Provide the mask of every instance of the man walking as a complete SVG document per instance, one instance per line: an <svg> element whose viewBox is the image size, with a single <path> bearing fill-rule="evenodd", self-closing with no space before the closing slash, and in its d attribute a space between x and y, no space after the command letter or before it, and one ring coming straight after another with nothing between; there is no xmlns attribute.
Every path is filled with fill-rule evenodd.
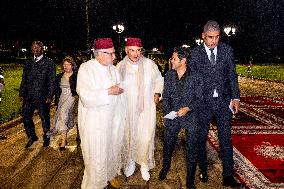
<svg viewBox="0 0 284 189"><path fill-rule="evenodd" d="M223 43L219 43L220 35L220 29L218 23L215 21L208 21L204 26L202 36L204 43L197 47L192 51L192 55L190 63L192 70L200 75L203 81L203 100L199 114L199 120L200 134L198 138L199 144L199 156L200 178L202 182L207 182L208 178L207 171L207 157L206 144L210 123L214 119L216 119L218 131L218 135L220 147L220 155L223 167L223 185L225 186L238 187L242 185L236 181L233 176L233 153L231 137L231 122L233 114L238 113L240 106L240 94L237 75L234 62L233 51L231 47Z"/></svg>
<svg viewBox="0 0 284 189"><path fill-rule="evenodd" d="M119 73L113 65L113 62L115 58L115 52L112 40L113 39L107 38L96 39L94 55L96 59L92 59L82 64L79 69L77 80L77 92L79 96L78 115L78 124L83 158L85 167L81 189L101 189L107 186L108 181L112 181L117 174L120 173L121 166L121 153L124 128L125 105L123 105L123 89L119 87L120 81Z"/></svg>
<svg viewBox="0 0 284 189"><path fill-rule="evenodd" d="M39 112L39 115L41 119L43 131L43 146L45 147L49 146L50 140L48 133L50 129L50 103L53 95L55 82L55 65L53 61L44 55L43 43L40 41L33 41L31 48L33 55L31 59L27 60L23 67L23 72L19 95L22 101L23 99L22 113L25 131L28 138L28 141L25 148L29 148L34 142L38 140L35 130L35 126L32 118L36 108Z"/></svg>
<svg viewBox="0 0 284 189"><path fill-rule="evenodd" d="M163 167L159 175L159 180L165 180L171 165L171 161L178 135L181 129L185 129L186 137L186 148L187 172L186 185L188 189L195 189L195 182L196 160L197 148L196 148L198 133L198 123L197 117L200 94L201 82L195 75L191 73L187 65L189 54L186 48L180 47L175 48L171 59L172 69L168 71L165 77L165 84L163 94L163 109L164 115L168 115L174 112L174 116L170 119L166 117L164 126Z"/></svg>
<svg viewBox="0 0 284 189"><path fill-rule="evenodd" d="M158 102L163 89L163 78L156 64L151 60L142 56L142 43L140 38L128 38L126 44L125 50L127 55L117 66L120 73L122 82L121 83L127 99L126 137L127 145L127 165L125 168L124 172L127 177L131 176L135 170L135 162L139 164L142 177L146 181L148 181L150 177L149 170L155 166L154 161L154 140L156 124L156 105Z"/></svg>

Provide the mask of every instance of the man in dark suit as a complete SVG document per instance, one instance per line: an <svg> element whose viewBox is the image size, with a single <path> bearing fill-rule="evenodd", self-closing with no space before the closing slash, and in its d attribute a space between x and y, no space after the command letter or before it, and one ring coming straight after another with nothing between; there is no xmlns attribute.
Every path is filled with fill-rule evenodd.
<svg viewBox="0 0 284 189"><path fill-rule="evenodd" d="M26 61L23 67L23 74L21 83L20 88L20 93L19 95L22 101L23 99L22 114L23 118L24 126L28 139L28 141L25 147L26 148L30 147L34 142L38 140L35 131L35 126L32 119L33 115L35 109L37 109L42 122L43 134L44 132L43 139L44 141L43 146L45 147L49 146L50 140L48 134L50 127L50 102L52 98L54 90L55 80L55 65L53 61L43 55L44 50L43 47L43 43L39 41L33 41L31 49L34 56L30 59Z"/></svg>
<svg viewBox="0 0 284 189"><path fill-rule="evenodd" d="M215 21L209 21L205 24L202 35L204 43L197 47L192 51L192 55L190 63L190 66L194 72L198 73L203 78L203 101L201 104L199 115L199 121L200 133L198 138L199 148L198 150L200 174L199 176L202 182L207 182L208 178L207 171L207 157L206 144L210 123L214 118L217 123L219 143L220 145L220 155L223 167L223 186L239 187L242 185L236 181L233 176L233 153L231 137L231 126L232 114L238 113L240 106L240 94L237 75L234 62L233 50L230 46L223 43L219 43L220 33L220 29L218 23Z"/></svg>
<svg viewBox="0 0 284 189"><path fill-rule="evenodd" d="M186 147L187 169L186 185L188 189L195 189L195 185L196 157L197 151L196 149L198 133L197 110L201 95L199 94L200 81L187 67L187 63L189 54L185 48L178 47L174 49L171 61L173 68L172 70L168 71L165 77L165 82L163 94L163 111L165 115L170 113L172 111L176 112L176 116L173 120L169 119L165 119L164 137L163 158L163 167L159 175L159 180L164 180L170 168L172 156L178 136L179 131L183 128L186 134Z"/></svg>

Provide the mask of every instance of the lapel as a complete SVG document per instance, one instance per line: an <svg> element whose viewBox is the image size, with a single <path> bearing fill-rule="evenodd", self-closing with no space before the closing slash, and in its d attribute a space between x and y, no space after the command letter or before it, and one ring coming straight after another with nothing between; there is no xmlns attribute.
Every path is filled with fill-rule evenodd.
<svg viewBox="0 0 284 189"><path fill-rule="evenodd" d="M201 55L203 59L204 57L204 61L203 62L207 65L212 65L208 57L207 53L205 49L204 44L200 45L201 47Z"/></svg>
<svg viewBox="0 0 284 189"><path fill-rule="evenodd" d="M223 63L223 60L225 56L224 57L225 54L223 46L220 42L217 47L217 54L216 61L216 65L219 65Z"/></svg>
<svg viewBox="0 0 284 189"><path fill-rule="evenodd" d="M223 64L224 60L223 62L225 55L224 48L222 44L223 43L219 43L217 47L217 53L216 60L216 64L213 66L210 61L206 52L204 45L201 45L201 55L203 59L204 57L204 59L203 63L204 62L206 66L211 66L215 68L218 67Z"/></svg>
<svg viewBox="0 0 284 189"><path fill-rule="evenodd" d="M204 44L200 45L201 47L201 57L203 65L202 64L203 69L208 70L205 72L210 72L214 71L218 64L217 59L216 58L216 63L217 64L213 65L212 64L210 61L204 46Z"/></svg>
<svg viewBox="0 0 284 189"><path fill-rule="evenodd" d="M40 65L44 64L45 60L44 62L44 57L41 58L41 59L36 62L35 63L39 65Z"/></svg>

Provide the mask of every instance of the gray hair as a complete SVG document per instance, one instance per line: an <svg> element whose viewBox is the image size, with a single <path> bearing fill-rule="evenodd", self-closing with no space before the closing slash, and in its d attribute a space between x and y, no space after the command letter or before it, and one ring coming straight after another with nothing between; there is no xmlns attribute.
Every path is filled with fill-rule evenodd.
<svg viewBox="0 0 284 189"><path fill-rule="evenodd" d="M204 33L210 31L220 31L220 29L219 25L216 21L212 20L209 20L204 26L203 31Z"/></svg>
<svg viewBox="0 0 284 189"><path fill-rule="evenodd" d="M95 49L93 52L95 57L97 57L98 56L100 51Z"/></svg>

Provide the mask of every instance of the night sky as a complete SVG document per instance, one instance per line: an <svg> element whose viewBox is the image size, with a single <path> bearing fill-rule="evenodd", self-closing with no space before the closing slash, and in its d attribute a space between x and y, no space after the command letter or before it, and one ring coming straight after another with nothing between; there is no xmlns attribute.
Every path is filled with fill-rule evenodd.
<svg viewBox="0 0 284 189"><path fill-rule="evenodd" d="M114 39L116 45L118 45L118 34L112 30L112 25L119 23L123 23L125 27L125 31L121 34L121 38L129 36L137 36L142 38L146 49L151 49L154 47L162 47L166 51L177 45L181 45L185 43L195 45L195 39L201 35L203 25L207 20L212 19L218 21L221 27L231 24L237 27L237 31L236 35L229 38L223 33L222 38L223 42L229 42L234 47L236 56L261 56L268 55L272 57L277 57L282 56L283 48L283 34L284 26L283 22L284 6L284 0L215 0L111 0L89 0L89 11L90 41L100 37L110 37ZM25 1L5 0L0 2L1 25L0 36L0 42L10 42L19 41L24 45L30 45L30 41L35 40L41 40L49 44L54 43L59 47L63 49L86 49L87 36L86 9L86 0L29 0Z"/></svg>

